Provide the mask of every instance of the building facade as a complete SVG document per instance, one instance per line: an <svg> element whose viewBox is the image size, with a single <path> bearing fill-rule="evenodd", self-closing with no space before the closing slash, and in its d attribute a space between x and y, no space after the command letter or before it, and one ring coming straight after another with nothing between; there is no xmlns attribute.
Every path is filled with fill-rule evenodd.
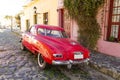
<svg viewBox="0 0 120 80"><path fill-rule="evenodd" d="M69 16L68 17L67 12L64 8L64 6L63 1L65 0L51 0L53 1L47 0L33 0L31 1L25 5L24 6L24 10L22 15L21 13L21 26L24 26L20 28L22 29L20 30L24 31L28 29L28 28L34 24L42 24L53 25L61 27L65 29L65 30L72 39L76 40L77 38L77 26L75 22L76 21L71 20ZM76 27L73 27L74 26Z"/></svg>
<svg viewBox="0 0 120 80"><path fill-rule="evenodd" d="M97 46L97 50L100 52L110 55L118 57L120 57L120 0L105 0L105 2L103 6L102 6L98 9L98 13L96 17L97 20L101 28L101 36L99 40L98 41ZM59 25L64 25L64 29L65 27L66 31L69 30L70 32L71 38L78 40L77 39L77 33L78 27L76 23L75 22L75 21L69 19L70 21L67 20L65 16L66 14L64 7L63 0L60 0L59 4L62 4L62 8L61 5L58 5L59 13L59 17L60 17L59 20ZM64 14L64 18L63 18L62 17ZM64 21L60 20L63 19L63 20ZM62 21L63 23L61 23Z"/></svg>
<svg viewBox="0 0 120 80"><path fill-rule="evenodd" d="M105 4L104 5L98 12L97 18L98 22L100 25L102 33L101 38L99 39L97 47L98 47L98 51L100 51L100 52L108 54L113 56L120 57L120 0L105 0Z"/></svg>
<svg viewBox="0 0 120 80"><path fill-rule="evenodd" d="M78 26L76 22L69 17L67 11L64 7L64 0L51 0L53 1L47 0L34 0L32 1L26 5L25 5L24 9L24 13L23 21L25 21L25 26L30 26L34 24L41 24L54 25L59 26L65 29L65 30L69 35L71 39L77 40L78 35L77 32L78 30ZM104 5L99 8L98 13L96 17L97 20L101 28L101 36L99 40L98 39L97 50L100 52L110 55L118 57L120 57L120 0L105 0L105 1Z"/></svg>
<svg viewBox="0 0 120 80"><path fill-rule="evenodd" d="M58 0L58 9L57 7L58 15L58 26L60 26L65 29L66 33L70 36L71 39L76 40L77 40L78 34L77 35L78 30L78 26L76 22L70 18L70 15L69 17L67 11L64 7L64 0Z"/></svg>
<svg viewBox="0 0 120 80"><path fill-rule="evenodd" d="M24 10L22 16L21 14L21 19L22 21L20 22L24 22L21 24L23 25L25 29L23 29L23 31L27 29L31 26L35 24L41 24L52 25L56 25L57 27L58 23L58 17L57 8L58 4L57 0L51 0L53 1L47 0L33 0L31 1L25 5L24 6Z"/></svg>

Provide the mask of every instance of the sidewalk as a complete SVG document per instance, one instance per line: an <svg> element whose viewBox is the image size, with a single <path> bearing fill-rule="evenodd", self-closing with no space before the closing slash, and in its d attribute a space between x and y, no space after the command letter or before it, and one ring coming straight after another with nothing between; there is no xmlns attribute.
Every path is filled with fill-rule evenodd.
<svg viewBox="0 0 120 80"><path fill-rule="evenodd" d="M118 58L111 56L101 53L94 51L93 50L91 54L90 65L89 63L90 67L92 67L103 73L112 77L116 80L120 80L120 58Z"/></svg>
<svg viewBox="0 0 120 80"><path fill-rule="evenodd" d="M21 29L13 29L12 32L13 32L20 37L21 37L22 33L23 32L19 30Z"/></svg>
<svg viewBox="0 0 120 80"><path fill-rule="evenodd" d="M120 58L118 58L111 56L101 53L94 51L91 52L91 57L90 61L89 66L96 69L101 72L112 77L116 80L120 80ZM19 36L21 36L21 31L19 30L13 30L13 32Z"/></svg>

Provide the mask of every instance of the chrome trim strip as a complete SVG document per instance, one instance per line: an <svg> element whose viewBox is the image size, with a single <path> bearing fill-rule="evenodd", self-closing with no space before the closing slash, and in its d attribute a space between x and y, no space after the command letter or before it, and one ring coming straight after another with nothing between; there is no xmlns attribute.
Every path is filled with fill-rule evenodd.
<svg viewBox="0 0 120 80"><path fill-rule="evenodd" d="M91 59L88 58L87 59L81 60L73 60L61 61L57 61L53 60L52 63L54 65L62 65L75 64L86 63L87 62Z"/></svg>

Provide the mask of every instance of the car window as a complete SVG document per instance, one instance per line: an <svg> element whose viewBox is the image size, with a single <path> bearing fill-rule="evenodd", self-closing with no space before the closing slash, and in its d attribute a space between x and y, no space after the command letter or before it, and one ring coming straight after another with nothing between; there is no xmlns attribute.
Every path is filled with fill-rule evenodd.
<svg viewBox="0 0 120 80"><path fill-rule="evenodd" d="M38 28L38 34L45 35L45 29L41 28Z"/></svg>
<svg viewBox="0 0 120 80"><path fill-rule="evenodd" d="M36 30L34 26L32 26L30 30L31 35L32 34L36 34Z"/></svg>
<svg viewBox="0 0 120 80"><path fill-rule="evenodd" d="M51 30L51 36L56 37L61 37L61 35L60 31L55 30Z"/></svg>
<svg viewBox="0 0 120 80"><path fill-rule="evenodd" d="M65 32L60 30L55 30L43 28L38 28L38 34L39 34L52 37L59 38L67 38L67 36Z"/></svg>
<svg viewBox="0 0 120 80"><path fill-rule="evenodd" d="M58 38L59 36L59 38L62 37L61 31L57 30L46 29L46 36L49 36Z"/></svg>
<svg viewBox="0 0 120 80"><path fill-rule="evenodd" d="M68 36L65 32L65 31L60 32L62 33L63 38L68 38Z"/></svg>

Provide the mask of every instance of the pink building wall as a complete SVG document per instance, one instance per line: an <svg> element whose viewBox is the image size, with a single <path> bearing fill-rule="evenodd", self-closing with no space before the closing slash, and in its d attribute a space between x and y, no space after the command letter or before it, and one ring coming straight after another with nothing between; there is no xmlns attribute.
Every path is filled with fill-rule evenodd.
<svg viewBox="0 0 120 80"><path fill-rule="evenodd" d="M76 40L77 42L78 32L78 27L77 23L73 20L71 20L71 38L72 40Z"/></svg>
<svg viewBox="0 0 120 80"><path fill-rule="evenodd" d="M120 57L120 43L110 42L106 41L107 29L109 22L108 24L109 11L110 7L109 9L110 3L110 2L111 1L107 0L106 1L104 5L104 7L100 8L97 17L96 15L97 19L97 20L100 25L102 34L100 39L98 41L97 47L98 51L106 54L118 57Z"/></svg>
<svg viewBox="0 0 120 80"><path fill-rule="evenodd" d="M97 48L98 51L108 55L117 56L115 57L120 57L120 43L110 42L106 40L107 36L107 30L109 22L108 24L108 22L110 5L110 0L105 0L105 2L104 6L101 7L98 11L98 13L96 17L99 24L100 24L101 30L101 36L99 40L98 39ZM77 23L73 20L71 20L71 25L70 23L71 27L70 26L71 30L70 33L71 39L76 40L77 40L78 32L77 34L78 28L78 27ZM59 3L63 2L63 0L58 0L61 2ZM62 4L62 8L65 8L63 6Z"/></svg>

